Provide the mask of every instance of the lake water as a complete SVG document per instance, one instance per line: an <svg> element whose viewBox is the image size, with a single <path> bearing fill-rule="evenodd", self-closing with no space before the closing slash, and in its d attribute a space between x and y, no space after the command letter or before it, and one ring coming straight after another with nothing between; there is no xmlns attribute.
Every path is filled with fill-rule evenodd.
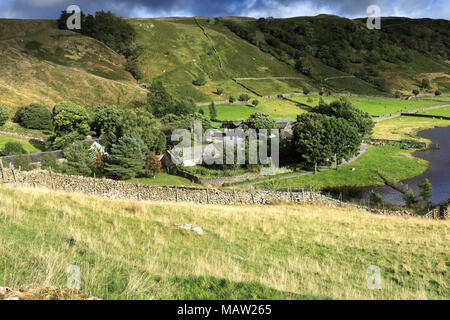
<svg viewBox="0 0 450 320"><path fill-rule="evenodd" d="M418 185L426 178L430 181L433 187L431 201L433 205L441 203L450 199L450 127L441 127L422 131L417 135L431 140L433 144L438 144L441 149L432 149L424 151L417 151L412 154L415 157L427 160L429 163L428 169L422 175L403 181L406 184L417 194L421 193ZM404 205L403 194L388 186L381 187L365 188L363 191L363 198L367 199L371 190L381 194L386 202L395 204Z"/></svg>

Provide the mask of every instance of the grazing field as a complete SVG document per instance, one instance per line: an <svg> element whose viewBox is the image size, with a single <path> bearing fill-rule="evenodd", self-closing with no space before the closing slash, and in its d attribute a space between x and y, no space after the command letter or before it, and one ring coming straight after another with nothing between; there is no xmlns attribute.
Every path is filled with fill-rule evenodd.
<svg viewBox="0 0 450 320"><path fill-rule="evenodd" d="M450 101L450 96L421 96L417 99L421 100L420 99L430 100L445 101Z"/></svg>
<svg viewBox="0 0 450 320"><path fill-rule="evenodd" d="M256 186L263 188L275 189L286 188L306 188L321 189L334 187L351 186L383 186L384 182L377 174L378 170L383 171L386 175L395 180L401 180L419 175L427 169L427 161L409 156L410 151L403 150L397 145L386 145L384 146L372 146L356 161L350 164L342 166L337 170L329 170L313 174L275 181L268 181ZM351 171L352 167L356 170Z"/></svg>
<svg viewBox="0 0 450 320"><path fill-rule="evenodd" d="M425 118L406 116L389 119L375 123L376 124L372 138L383 139L401 140L402 139L430 142L429 140L418 137L417 134L420 131L437 127L450 126L450 120L444 120L429 118ZM441 110L439 109L434 109L432 111Z"/></svg>
<svg viewBox="0 0 450 320"><path fill-rule="evenodd" d="M303 86L310 87L310 86L305 80L299 79L289 79L283 80L273 79L275 80L267 79L262 80L238 80L242 83L248 87L265 96L272 96L280 94L288 93L303 92Z"/></svg>
<svg viewBox="0 0 450 320"><path fill-rule="evenodd" d="M157 174L154 178L134 178L127 181L131 182L152 185L157 185L180 186L194 186L198 185L188 179L181 177L162 172Z"/></svg>
<svg viewBox="0 0 450 320"><path fill-rule="evenodd" d="M307 111L291 102L281 99L271 99L269 100L259 100L259 103L257 107L241 104L234 104L216 105L217 115L217 120L231 120L229 121L243 120L247 119L250 115L256 112L264 112L269 114L273 118L290 118L295 121L297 115ZM202 108L206 116L210 117L210 114L208 106L200 107Z"/></svg>
<svg viewBox="0 0 450 320"><path fill-rule="evenodd" d="M21 144L24 149L27 153L35 153L40 152L44 150L44 146L36 143L36 144L30 142L26 140L8 136L0 134L0 152L4 149L5 145L10 142L17 142Z"/></svg>
<svg viewBox="0 0 450 320"><path fill-rule="evenodd" d="M374 215L360 210L322 206L280 205L254 206L214 206L178 203L170 204L104 199L38 189L0 188L0 285L15 288L38 288L44 286L64 287L67 283L67 270L69 263L80 268L81 289L85 295L106 299L383 299L446 299L450 298L448 261L449 221L438 221L423 219ZM367 286L367 270L373 264L381 269L381 290L370 290ZM203 229L203 235L178 228L176 223L195 224Z"/></svg>
<svg viewBox="0 0 450 320"><path fill-rule="evenodd" d="M439 104L438 102L430 101L407 100L403 100L379 98L353 97L347 97L353 105L370 114L376 116L386 115L399 112L402 112ZM291 99L313 106L317 106L320 98L319 96L300 96L298 97L292 97ZM335 100L339 99L339 97L325 96L323 98L326 103L329 103ZM308 98L312 100L312 102L308 102Z"/></svg>
<svg viewBox="0 0 450 320"><path fill-rule="evenodd" d="M418 113L421 114L432 115L437 116L441 116L450 117L450 107L445 107L443 108L435 109L422 112Z"/></svg>
<svg viewBox="0 0 450 320"><path fill-rule="evenodd" d="M4 131L22 135L41 139L45 140L49 138L51 136L51 132L47 132L45 133L41 130L28 129L23 127L18 124L8 120L4 126L0 126L0 131Z"/></svg>

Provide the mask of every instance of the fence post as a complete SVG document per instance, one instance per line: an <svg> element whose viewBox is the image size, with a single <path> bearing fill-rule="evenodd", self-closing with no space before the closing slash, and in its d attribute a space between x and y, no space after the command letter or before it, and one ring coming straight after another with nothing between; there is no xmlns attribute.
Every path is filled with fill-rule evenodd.
<svg viewBox="0 0 450 320"><path fill-rule="evenodd" d="M52 168L50 167L49 169L51 180L52 189L54 190L55 189L54 180Z"/></svg>
<svg viewBox="0 0 450 320"><path fill-rule="evenodd" d="M254 194L252 190L251 192L251 195L253 204L255 204Z"/></svg>
<svg viewBox="0 0 450 320"><path fill-rule="evenodd" d="M94 194L98 193L97 192L96 179L96 175L94 171Z"/></svg>
<svg viewBox="0 0 450 320"><path fill-rule="evenodd" d="M207 197L206 201L207 199L207 204L209 204L209 188L206 188L206 199Z"/></svg>
<svg viewBox="0 0 450 320"><path fill-rule="evenodd" d="M11 169L13 175L14 183L18 182L17 181L15 172L14 167L12 164Z"/></svg>
<svg viewBox="0 0 450 320"><path fill-rule="evenodd" d="M2 183L5 183L5 177L3 164L3 160L1 158L0 161L0 166L2 177Z"/></svg>
<svg viewBox="0 0 450 320"><path fill-rule="evenodd" d="M175 187L176 193L176 202L178 202L178 187Z"/></svg>

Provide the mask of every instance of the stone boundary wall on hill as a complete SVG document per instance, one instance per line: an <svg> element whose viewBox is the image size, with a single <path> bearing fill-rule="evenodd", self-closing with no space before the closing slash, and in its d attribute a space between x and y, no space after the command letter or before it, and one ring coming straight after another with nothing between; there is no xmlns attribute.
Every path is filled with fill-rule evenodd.
<svg viewBox="0 0 450 320"><path fill-rule="evenodd" d="M376 214L387 215L412 215L407 211L396 211L376 209L372 209L354 204L346 203L319 193L306 190L287 191L265 190L252 191L242 190L226 190L210 188L204 188L177 186L156 186L106 179L100 179L78 176L71 176L63 174L57 174L44 170L20 171L9 168L2 168L2 185L14 185L45 188L69 192L76 192L113 199L120 199L143 200L159 202L188 202L204 204L232 205L253 204L267 204L279 201L294 203L315 204L322 204L333 206L350 207L369 211Z"/></svg>
<svg viewBox="0 0 450 320"><path fill-rule="evenodd" d="M0 131L0 134L3 135L9 136L25 140L32 142L40 143L41 144L45 144L46 142L45 140L31 136L24 135L11 132L4 131Z"/></svg>

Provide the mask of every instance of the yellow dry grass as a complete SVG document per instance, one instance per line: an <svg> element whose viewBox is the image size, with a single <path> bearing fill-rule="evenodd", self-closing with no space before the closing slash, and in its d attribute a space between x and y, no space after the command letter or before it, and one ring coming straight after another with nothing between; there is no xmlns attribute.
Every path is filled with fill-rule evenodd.
<svg viewBox="0 0 450 320"><path fill-rule="evenodd" d="M448 262L449 221L433 221L425 219L374 215L365 211L316 205L309 206L278 204L267 206L225 206L182 203L154 203L120 200L111 200L39 189L0 188L0 284L11 287L64 286L67 278L66 270L68 264L78 265L81 269L82 289L87 295L102 298L170 298L184 289L167 280L175 276L185 279L201 276L207 276L239 282L255 282L280 291L325 298L346 299L426 299L449 298ZM381 267L382 290L370 290L367 286L367 269L371 264ZM202 235L177 228L176 223L193 224L204 229ZM235 255L241 256L243 260L235 259Z"/></svg>

